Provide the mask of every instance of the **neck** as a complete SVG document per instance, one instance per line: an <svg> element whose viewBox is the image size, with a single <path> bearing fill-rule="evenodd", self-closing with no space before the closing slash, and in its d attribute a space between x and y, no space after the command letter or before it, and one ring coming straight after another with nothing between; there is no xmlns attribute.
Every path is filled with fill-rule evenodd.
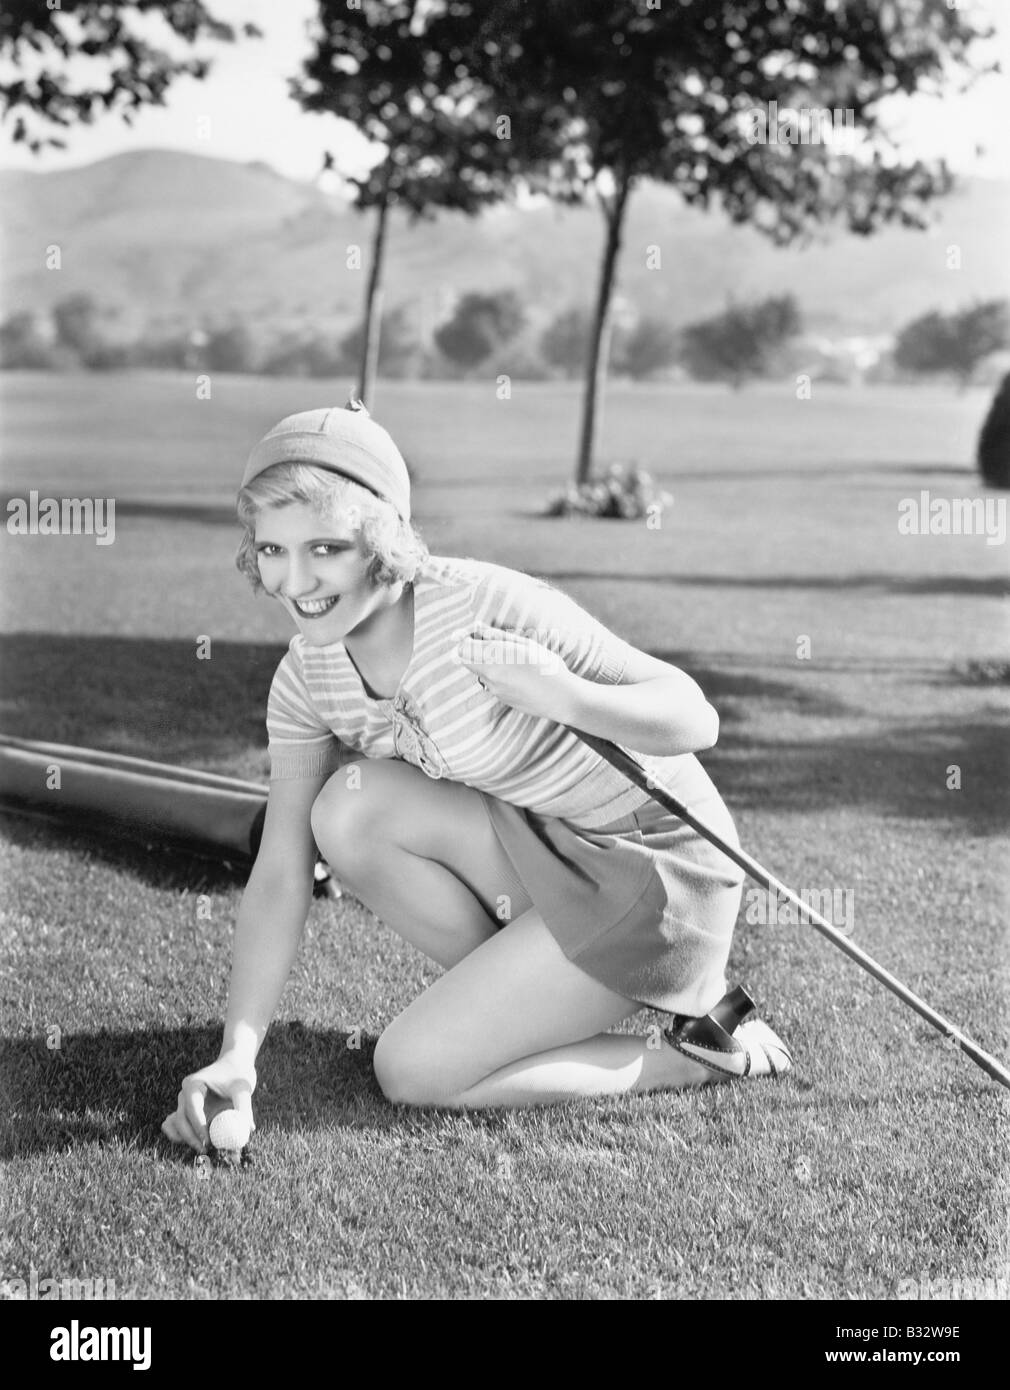
<svg viewBox="0 0 1010 1390"><path fill-rule="evenodd" d="M344 646L354 654L377 657L381 653L393 654L406 636L409 651L412 641L412 589L402 581L387 589L385 595L372 611L344 639Z"/></svg>

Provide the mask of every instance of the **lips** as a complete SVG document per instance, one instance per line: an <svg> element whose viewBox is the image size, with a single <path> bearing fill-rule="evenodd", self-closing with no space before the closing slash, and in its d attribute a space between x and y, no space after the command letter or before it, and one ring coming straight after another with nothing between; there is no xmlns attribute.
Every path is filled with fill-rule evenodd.
<svg viewBox="0 0 1010 1390"><path fill-rule="evenodd" d="M316 600L290 600L297 613L303 618L310 619L322 617L333 609L339 601L339 595Z"/></svg>

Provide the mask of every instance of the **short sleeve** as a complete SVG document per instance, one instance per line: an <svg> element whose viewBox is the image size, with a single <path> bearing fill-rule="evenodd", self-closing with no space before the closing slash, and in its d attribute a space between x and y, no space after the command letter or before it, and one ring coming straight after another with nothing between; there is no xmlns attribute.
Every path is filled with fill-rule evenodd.
<svg viewBox="0 0 1010 1390"><path fill-rule="evenodd" d="M581 607L574 599L539 579L499 566L478 584L478 615L480 623L489 627L517 632L558 654L573 674L598 683L619 684L634 649Z"/></svg>
<svg viewBox="0 0 1010 1390"><path fill-rule="evenodd" d="M304 682L296 653L290 648L276 670L268 696L267 717L271 780L285 780L329 774L336 771L341 763L342 745L314 708Z"/></svg>

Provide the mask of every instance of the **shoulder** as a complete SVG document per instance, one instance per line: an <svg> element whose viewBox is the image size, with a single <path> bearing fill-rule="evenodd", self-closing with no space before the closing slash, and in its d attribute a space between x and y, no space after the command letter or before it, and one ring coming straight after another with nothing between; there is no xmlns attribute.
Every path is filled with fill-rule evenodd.
<svg viewBox="0 0 1010 1390"><path fill-rule="evenodd" d="M312 702L315 696L324 694L344 669L340 659L343 649L339 644L323 647L317 647L307 643L303 635L297 632L290 640L287 650L276 667L271 690L279 694L296 695Z"/></svg>
<svg viewBox="0 0 1010 1390"><path fill-rule="evenodd" d="M466 557L429 556L421 571L421 578L439 588L469 591L476 602L506 603L550 592L550 586L541 578L498 564Z"/></svg>

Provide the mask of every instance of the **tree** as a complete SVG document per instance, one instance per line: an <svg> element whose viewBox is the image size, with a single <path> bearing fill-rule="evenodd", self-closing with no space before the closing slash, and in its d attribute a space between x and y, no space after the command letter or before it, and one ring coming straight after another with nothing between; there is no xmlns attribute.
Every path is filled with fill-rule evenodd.
<svg viewBox="0 0 1010 1390"><path fill-rule="evenodd" d="M616 349L619 367L636 379L646 378L668 366L675 361L678 354L678 334L665 319L644 315L624 338L619 340Z"/></svg>
<svg viewBox="0 0 1010 1390"><path fill-rule="evenodd" d="M382 306L382 285L389 212L395 205L406 207L413 221L441 207L474 215L481 207L502 197L515 175L489 107L478 104L471 46L480 33L465 4L460 12L439 0L364 0L352 9L342 0L319 0L312 52L290 90L304 110L330 113L356 126L382 153L368 174L349 178L358 208L375 210L375 223L365 295L358 394L368 405L373 402Z"/></svg>
<svg viewBox="0 0 1010 1390"><path fill-rule="evenodd" d="M992 487L1010 489L1010 372L1003 378L990 407L979 436L977 456L978 465L984 480Z"/></svg>
<svg viewBox="0 0 1010 1390"><path fill-rule="evenodd" d="M400 304L382 315L379 332L370 336L375 348L375 368L381 367L384 374L395 377L407 374L420 355L420 343L406 306ZM350 364L359 364L369 336L368 321L362 320L340 340L342 370L355 370Z"/></svg>
<svg viewBox="0 0 1010 1390"><path fill-rule="evenodd" d="M12 141L26 143L34 153L46 147L65 147L65 141L53 132L77 123L90 124L101 112L118 112L129 125L134 111L147 104L162 105L167 88L179 76L205 77L210 65L206 58L178 55L162 46L165 39L193 44L204 38L232 42L237 32L252 37L260 35L254 24L235 27L218 21L200 0L134 0L112 4L105 0L68 0L49 6L41 0L6 0L0 14L0 58L13 76L0 78L0 119L13 118Z"/></svg>
<svg viewBox="0 0 1010 1390"><path fill-rule="evenodd" d="M48 369L59 365L59 352L54 347L51 336L46 335L40 316L36 311L26 310L11 315L0 326L0 369Z"/></svg>
<svg viewBox="0 0 1010 1390"><path fill-rule="evenodd" d="M914 373L952 373L963 387L967 385L979 363L986 357L1010 344L1010 306L1005 299L977 303L949 316L934 310L910 322L898 335L894 350L894 360L898 366Z"/></svg>
<svg viewBox="0 0 1010 1390"><path fill-rule="evenodd" d="M774 360L775 354L801 327L800 315L794 299L789 295L770 299L751 305L730 305L722 314L688 326L683 333L684 359L692 375L701 380L727 380L738 390L746 379L766 374Z"/></svg>
<svg viewBox="0 0 1010 1390"><path fill-rule="evenodd" d="M77 355L83 361L102 344L102 336L99 328L101 316L99 308L92 295L81 293L64 298L54 305L52 313L57 340Z"/></svg>
<svg viewBox="0 0 1010 1390"><path fill-rule="evenodd" d="M498 109L511 113L513 144L532 186L566 202L596 198L604 217L604 241L589 348L576 477L586 479L593 462L597 406L605 380L612 298L628 200L643 177L672 184L688 203L707 208L718 201L734 221L750 223L784 246L824 223L839 222L864 235L887 223L922 226L928 201L948 190L951 181L943 164L896 159L876 108L883 98L977 74L969 53L976 38L988 36L958 8L929 0L880 5L813 0L685 0L663 6L614 5L608 0L482 0L454 0L454 11L469 10L485 41L471 44ZM812 140L777 122L772 140L767 115L777 107L844 111L860 134L861 158L856 160L840 141Z"/></svg>
<svg viewBox="0 0 1010 1390"><path fill-rule="evenodd" d="M233 324L210 331L203 350L206 369L226 373L248 373L256 370L258 354L251 334L244 324Z"/></svg>
<svg viewBox="0 0 1010 1390"><path fill-rule="evenodd" d="M583 308L571 307L560 312L542 333L540 340L540 350L545 360L551 365L562 368L567 374L573 373L585 364L590 334L590 324L588 315Z"/></svg>
<svg viewBox="0 0 1010 1390"><path fill-rule="evenodd" d="M451 318L436 330L434 337L437 348L451 361L459 365L479 364L489 357L496 347L516 336L524 324L524 314L516 295L509 290L494 294L468 293L462 296Z"/></svg>

